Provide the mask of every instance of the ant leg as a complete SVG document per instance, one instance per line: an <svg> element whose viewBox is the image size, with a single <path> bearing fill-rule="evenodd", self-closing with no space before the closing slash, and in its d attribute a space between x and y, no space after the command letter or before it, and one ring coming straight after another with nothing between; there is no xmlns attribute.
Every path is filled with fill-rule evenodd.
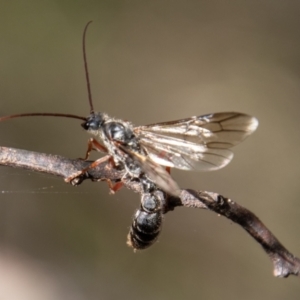
<svg viewBox="0 0 300 300"><path fill-rule="evenodd" d="M87 160L89 158L90 154L91 151L94 150L101 152L105 152L106 153L108 152L106 147L99 143L96 139L92 138L91 137L88 141L88 147L86 153L85 158L79 158L82 160Z"/></svg>

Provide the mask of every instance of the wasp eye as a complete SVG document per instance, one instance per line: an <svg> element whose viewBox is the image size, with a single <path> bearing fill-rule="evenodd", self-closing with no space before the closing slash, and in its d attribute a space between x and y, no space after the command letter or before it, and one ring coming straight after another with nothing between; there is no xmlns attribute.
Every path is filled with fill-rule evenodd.
<svg viewBox="0 0 300 300"><path fill-rule="evenodd" d="M89 127L89 122L85 121L87 122L82 123L81 126L86 130L88 130L90 126Z"/></svg>

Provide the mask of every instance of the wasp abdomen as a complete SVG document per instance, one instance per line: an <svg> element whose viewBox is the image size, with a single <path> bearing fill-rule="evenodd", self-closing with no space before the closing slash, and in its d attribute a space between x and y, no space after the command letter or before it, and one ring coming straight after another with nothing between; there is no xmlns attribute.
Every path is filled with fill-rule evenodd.
<svg viewBox="0 0 300 300"><path fill-rule="evenodd" d="M148 247L154 243L158 236L160 232L162 220L162 216L161 212L158 212L151 214L146 213L142 211L138 210L135 215L134 220L128 235L128 239L127 244L135 249L144 249Z"/></svg>
<svg viewBox="0 0 300 300"><path fill-rule="evenodd" d="M159 191L156 192L143 194L140 209L136 211L128 236L127 244L132 247L136 250L144 249L152 245L156 240L161 230L162 221L163 217L163 211L162 202L158 193L163 194Z"/></svg>

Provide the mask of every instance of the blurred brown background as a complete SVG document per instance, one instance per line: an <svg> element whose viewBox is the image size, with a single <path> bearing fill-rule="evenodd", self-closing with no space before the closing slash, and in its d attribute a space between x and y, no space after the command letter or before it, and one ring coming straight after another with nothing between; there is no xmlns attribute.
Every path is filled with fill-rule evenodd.
<svg viewBox="0 0 300 300"><path fill-rule="evenodd" d="M66 112L85 116L89 112L82 56L82 34L85 24L90 20L94 21L88 32L87 45L91 82L95 108L138 125L221 111L240 111L256 116L261 121L257 132L235 149L235 158L229 166L217 172L201 173L177 171L172 173L181 186L218 192L233 199L256 213L290 251L300 257L300 162L299 158L300 142L300 83L299 1L207 1L52 1L13 1L1 3L0 20L0 115L27 112ZM87 182L77 188L64 184L61 179L25 171L0 167L0 299L65 299L244 299L298 299L300 290L299 279L292 277L284 280L273 278L271 263L258 244L236 225L207 211L180 208L166 216L163 231L157 244L148 250L134 254L125 243L132 216L139 203L139 196L125 189L110 197L106 184ZM86 148L87 135L76 120L45 118L30 118L2 122L0 127L1 145L63 155L74 158L83 156Z"/></svg>

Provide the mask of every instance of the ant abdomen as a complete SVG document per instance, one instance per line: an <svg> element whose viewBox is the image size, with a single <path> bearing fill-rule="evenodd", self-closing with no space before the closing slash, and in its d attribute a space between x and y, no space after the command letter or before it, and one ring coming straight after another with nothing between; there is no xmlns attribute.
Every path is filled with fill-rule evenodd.
<svg viewBox="0 0 300 300"><path fill-rule="evenodd" d="M140 209L136 211L133 220L128 236L127 244L132 247L136 250L141 250L146 248L152 245L156 240L161 230L163 215L163 193L157 190L151 193L144 193L142 196Z"/></svg>

